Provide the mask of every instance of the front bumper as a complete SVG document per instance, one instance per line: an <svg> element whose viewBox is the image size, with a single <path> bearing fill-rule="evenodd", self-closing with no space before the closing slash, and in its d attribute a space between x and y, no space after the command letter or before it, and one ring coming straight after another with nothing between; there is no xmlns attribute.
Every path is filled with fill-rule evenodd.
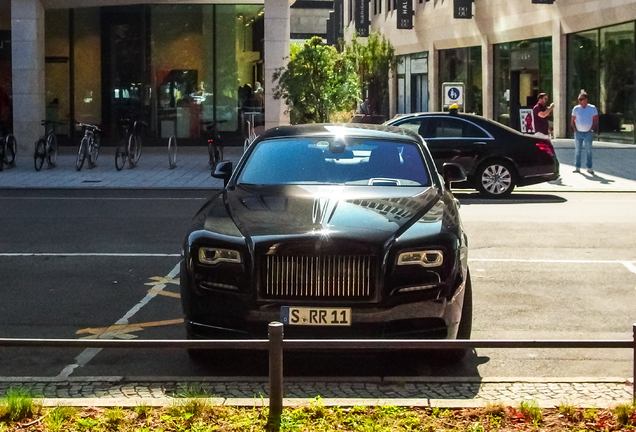
<svg viewBox="0 0 636 432"><path fill-rule="evenodd" d="M351 326L307 326L289 325L285 326L285 337L293 339L311 339L320 338L343 339L393 339L397 338L412 339L435 339L454 338L461 315L461 308L464 293L463 288L452 300L439 299L396 305L388 308L370 307L357 307L350 305L352 311ZM199 302L195 312L186 317L186 328L189 338L227 339L238 339L267 338L268 323L280 320L281 304L271 304L253 307L248 307L240 303L219 301L212 302L208 301Z"/></svg>

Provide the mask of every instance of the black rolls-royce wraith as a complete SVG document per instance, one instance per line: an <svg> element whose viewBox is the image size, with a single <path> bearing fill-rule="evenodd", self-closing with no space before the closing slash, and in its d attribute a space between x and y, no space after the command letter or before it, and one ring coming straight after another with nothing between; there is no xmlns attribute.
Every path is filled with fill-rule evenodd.
<svg viewBox="0 0 636 432"><path fill-rule="evenodd" d="M225 179L225 187L208 201L197 214L185 239L181 272L181 296L188 338L267 338L267 323L278 320L285 324L285 338L470 338L472 311L472 296L467 261L467 239L460 221L458 205L447 185L465 179L462 168L453 164L445 166L441 177L422 138L409 130L388 126L325 124L273 128L263 134L250 146L233 171L231 162L219 162L213 175Z"/></svg>

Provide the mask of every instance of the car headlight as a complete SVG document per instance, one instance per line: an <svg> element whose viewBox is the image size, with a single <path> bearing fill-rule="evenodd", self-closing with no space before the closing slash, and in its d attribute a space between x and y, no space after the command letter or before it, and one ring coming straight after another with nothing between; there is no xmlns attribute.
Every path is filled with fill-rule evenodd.
<svg viewBox="0 0 636 432"><path fill-rule="evenodd" d="M205 264L216 264L221 262L234 263L240 263L242 262L240 253L237 251L225 249L215 248L201 247L198 254L199 262Z"/></svg>
<svg viewBox="0 0 636 432"><path fill-rule="evenodd" d="M442 265L443 261L443 252L438 250L426 250L422 251L416 251L401 253L398 257L397 265L420 265L424 267L436 267Z"/></svg>

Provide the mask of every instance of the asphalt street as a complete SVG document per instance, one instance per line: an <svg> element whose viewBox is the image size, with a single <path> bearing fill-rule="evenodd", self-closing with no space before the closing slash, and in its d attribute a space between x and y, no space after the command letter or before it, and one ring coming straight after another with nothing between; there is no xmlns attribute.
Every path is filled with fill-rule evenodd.
<svg viewBox="0 0 636 432"><path fill-rule="evenodd" d="M213 190L72 190L0 190L1 219L0 230L0 266L2 298L0 305L0 334L4 337L50 338L109 338L184 339L177 281L180 243L191 218ZM475 301L473 339L630 339L636 313L633 309L636 293L635 202L633 193L572 193L556 191L515 194L511 200L489 202L469 193L459 193L461 212L470 243L470 259ZM488 377L631 377L632 357L628 350L506 350L478 350L456 367L443 366L412 355L396 353L343 356L298 354L286 357L286 376L431 376ZM44 376L65 378L87 376L264 376L268 371L264 355L253 353L210 359L209 365L194 364L183 351L4 349L0 352L2 376Z"/></svg>

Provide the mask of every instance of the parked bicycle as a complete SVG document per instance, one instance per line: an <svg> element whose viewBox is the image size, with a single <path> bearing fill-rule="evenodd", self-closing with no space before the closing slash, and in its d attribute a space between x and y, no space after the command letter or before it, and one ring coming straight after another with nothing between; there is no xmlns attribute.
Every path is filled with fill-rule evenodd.
<svg viewBox="0 0 636 432"><path fill-rule="evenodd" d="M122 119L121 123L125 130L124 136L120 141L117 147L115 155L115 165L117 170L121 171L126 163L127 160L131 169L137 165L141 155L142 147L141 128L145 123L138 120L133 122L131 119Z"/></svg>
<svg viewBox="0 0 636 432"><path fill-rule="evenodd" d="M203 122L206 134L208 135L207 144L208 142L209 164L213 167L215 167L217 163L223 160L223 146L219 131L218 130L218 126L227 120L214 120L212 121L207 121Z"/></svg>
<svg viewBox="0 0 636 432"><path fill-rule="evenodd" d="M252 117L252 121L248 121L246 122L248 131L248 135L244 142L244 153L248 148L257 137L253 123L253 115Z"/></svg>
<svg viewBox="0 0 636 432"><path fill-rule="evenodd" d="M36 171L40 171L46 159L47 165L51 167L56 165L57 153L58 148L56 135L55 134L55 125L63 123L52 121L43 120L41 123L45 130L45 134L36 142L34 156L34 166ZM52 125L49 130L48 125Z"/></svg>
<svg viewBox="0 0 636 432"><path fill-rule="evenodd" d="M95 167L99 152L100 142L99 135L101 131L98 126L89 124L79 123L77 124L82 128L84 135L80 143L78 150L76 162L76 167L77 171L81 170L85 160L88 157L90 167Z"/></svg>
<svg viewBox="0 0 636 432"><path fill-rule="evenodd" d="M5 134L0 130L0 170L1 172L4 168L5 163L9 167L14 166L17 149L17 142L13 134Z"/></svg>
<svg viewBox="0 0 636 432"><path fill-rule="evenodd" d="M177 143L175 135L171 135L168 141L168 147L169 165L170 169L174 169L176 167L177 149Z"/></svg>

